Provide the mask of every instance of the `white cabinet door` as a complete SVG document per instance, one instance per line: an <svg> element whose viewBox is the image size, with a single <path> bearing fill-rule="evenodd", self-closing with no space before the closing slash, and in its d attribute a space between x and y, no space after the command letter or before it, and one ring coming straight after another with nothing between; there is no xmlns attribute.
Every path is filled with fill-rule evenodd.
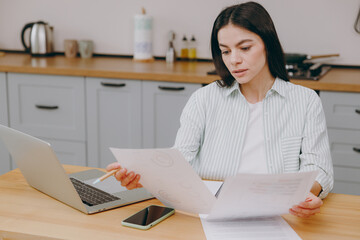
<svg viewBox="0 0 360 240"><path fill-rule="evenodd" d="M6 74L4 73L0 73L0 124L7 126L8 126L8 113L7 94L7 89ZM0 139L0 175L7 172L11 169L11 165L10 156L7 150L4 145Z"/></svg>
<svg viewBox="0 0 360 240"><path fill-rule="evenodd" d="M9 125L13 128L44 140L51 143L56 154L61 163L86 166L86 136L85 132L86 128L85 113L85 81L83 77L58 76L48 75L8 73L9 115ZM14 167L17 164L13 163Z"/></svg>
<svg viewBox="0 0 360 240"><path fill-rule="evenodd" d="M143 148L163 148L172 147L174 144L177 132L180 125L180 116L185 105L192 93L202 86L201 84L181 83L159 82L143 81Z"/></svg>
<svg viewBox="0 0 360 240"><path fill-rule="evenodd" d="M49 75L26 74L8 73L9 94L10 126L14 128L34 136L55 139L85 141L85 98L84 77L57 76Z"/></svg>
<svg viewBox="0 0 360 240"><path fill-rule="evenodd" d="M335 179L333 192L337 193L352 194L360 195L360 114L360 93L334 92L321 91L320 94L325 113L329 136L330 148L334 166L334 177Z"/></svg>
<svg viewBox="0 0 360 240"><path fill-rule="evenodd" d="M105 79L99 78L86 78L87 117L88 160L88 165L94 167L105 167L116 160L110 151L108 147L127 148L141 148L141 81L135 80Z"/></svg>

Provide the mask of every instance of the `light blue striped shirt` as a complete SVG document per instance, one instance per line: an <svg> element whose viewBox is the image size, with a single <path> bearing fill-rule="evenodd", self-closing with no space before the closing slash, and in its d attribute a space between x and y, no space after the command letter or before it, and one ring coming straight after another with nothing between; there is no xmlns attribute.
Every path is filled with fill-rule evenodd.
<svg viewBox="0 0 360 240"><path fill-rule="evenodd" d="M326 126L325 117L320 98L313 90L278 79L276 79L272 87L267 93L263 101L263 116L265 147L265 151L268 173L304 172L314 170L320 170L317 179L323 190L319 198L324 198L331 190L333 186L333 169ZM180 150L184 156L191 164L202 178L214 180L222 180L229 176L236 175L240 163L249 114L249 105L239 89L239 85L236 81L231 88L221 88L215 83L210 84L194 92L185 107L180 119L180 127L178 131L174 147Z"/></svg>

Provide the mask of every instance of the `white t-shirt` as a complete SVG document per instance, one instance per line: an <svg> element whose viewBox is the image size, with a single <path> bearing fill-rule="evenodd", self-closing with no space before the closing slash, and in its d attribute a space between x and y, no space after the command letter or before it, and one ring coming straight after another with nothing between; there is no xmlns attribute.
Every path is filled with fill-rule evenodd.
<svg viewBox="0 0 360 240"><path fill-rule="evenodd" d="M243 150L241 155L241 159L238 171L240 173L268 173L267 166L265 151L264 131L263 122L263 101L253 104L249 103L249 118L246 131Z"/></svg>

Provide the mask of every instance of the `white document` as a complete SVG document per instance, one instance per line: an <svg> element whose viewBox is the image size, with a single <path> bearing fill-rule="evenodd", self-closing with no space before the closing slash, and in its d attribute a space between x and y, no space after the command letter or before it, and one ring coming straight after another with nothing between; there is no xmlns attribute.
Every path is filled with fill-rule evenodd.
<svg viewBox="0 0 360 240"><path fill-rule="evenodd" d="M282 217L278 216L263 218L255 218L241 219L230 221L208 221L202 217L201 220L202 224L207 240L237 240L241 239L252 240L299 240L301 239Z"/></svg>
<svg viewBox="0 0 360 240"><path fill-rule="evenodd" d="M174 149L120 149L110 148L119 163L129 171L133 171L141 176L140 182L144 187L148 191L165 205L175 208L177 210L193 213L208 213L216 200L215 196L211 193L196 173L178 150Z"/></svg>
<svg viewBox="0 0 360 240"><path fill-rule="evenodd" d="M225 180L218 198L209 214L208 219L229 219L253 217L262 217L286 214L292 206L304 201L312 186L318 173L316 170L312 172L277 174L239 174L233 177L230 177Z"/></svg>
<svg viewBox="0 0 360 240"><path fill-rule="evenodd" d="M210 214L206 217L210 220L228 220L248 217L271 216L280 215L288 212L288 209L304 200L309 192L311 187L314 182L317 172L294 173L280 174L240 174L226 179L217 200L211 192L178 150L176 149L122 149L110 148L118 162L129 171L133 171L141 175L140 183L155 197L164 204L179 210L193 213Z"/></svg>

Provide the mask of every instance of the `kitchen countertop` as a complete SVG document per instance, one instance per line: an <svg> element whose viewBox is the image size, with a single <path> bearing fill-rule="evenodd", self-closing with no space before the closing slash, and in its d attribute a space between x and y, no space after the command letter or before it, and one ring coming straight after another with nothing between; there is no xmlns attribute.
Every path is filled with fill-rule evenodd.
<svg viewBox="0 0 360 240"><path fill-rule="evenodd" d="M210 83L220 78L216 75L207 75L207 72L214 69L213 63L209 62L191 62L179 61L174 64L170 65L163 60L156 60L152 62L137 62L130 58L112 57L94 57L89 59L75 58L73 59L62 56L48 57L32 57L28 54L16 53L7 53L0 58L0 72L32 73L37 74L63 75L93 77L146 80L175 82L196 83ZM352 92L360 92L360 68L333 68L327 74L317 81L292 79L291 82L317 90Z"/></svg>

